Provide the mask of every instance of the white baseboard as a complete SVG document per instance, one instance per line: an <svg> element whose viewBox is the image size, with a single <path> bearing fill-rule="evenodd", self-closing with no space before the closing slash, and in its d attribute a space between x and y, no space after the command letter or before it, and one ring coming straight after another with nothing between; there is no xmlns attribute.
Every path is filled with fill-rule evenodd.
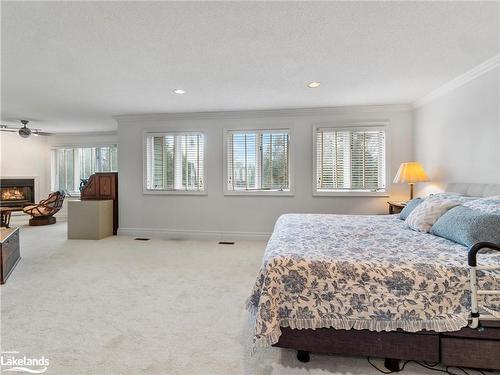
<svg viewBox="0 0 500 375"><path fill-rule="evenodd" d="M181 230L173 229L161 229L139 228L120 228L118 230L118 235L137 237L158 238L172 240L208 240L225 241L248 240L268 240L272 233L258 232L242 232L220 231Z"/></svg>

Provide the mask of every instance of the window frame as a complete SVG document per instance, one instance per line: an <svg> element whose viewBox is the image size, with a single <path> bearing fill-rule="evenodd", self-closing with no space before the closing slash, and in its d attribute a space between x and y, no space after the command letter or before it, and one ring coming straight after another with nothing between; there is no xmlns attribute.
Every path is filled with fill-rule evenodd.
<svg viewBox="0 0 500 375"><path fill-rule="evenodd" d="M187 195L204 196L208 195L207 172L207 138L206 133L202 130L193 129L195 130L165 130L157 131L159 130L144 131L142 140L143 156L143 176L142 180L143 194L146 195ZM147 141L148 137L172 135L176 136L183 135L192 135L195 134L201 134L203 137L203 190L177 190L155 189L150 189L147 187L148 169Z"/></svg>
<svg viewBox="0 0 500 375"><path fill-rule="evenodd" d="M58 150L67 149L73 149L73 164L75 164L75 149L94 148L112 147L116 147L117 151L117 157L116 162L117 166L116 171L110 171L113 172L118 172L118 142L105 142L101 143L97 142L98 143L86 143L64 144L58 144L50 146L50 185L51 191L60 190L59 186L56 187L56 179L57 175L56 171L57 165L57 161L54 152ZM72 198L80 198L80 190L72 191L65 190L70 196ZM74 180L75 185L78 180L78 187L80 183L80 179L79 177ZM74 173L78 169L74 168ZM100 173L99 171L94 173Z"/></svg>
<svg viewBox="0 0 500 375"><path fill-rule="evenodd" d="M294 178L293 137L293 131L290 124L282 124L278 126L264 125L253 126L224 128L223 131L223 191L225 196L278 196L285 197L294 196L295 192ZM289 189L285 191L273 190L228 190L228 145L229 135L232 133L239 133L254 133L258 132L263 133L268 132L273 133L286 132L288 135L288 169Z"/></svg>
<svg viewBox="0 0 500 375"><path fill-rule="evenodd" d="M337 122L317 123L313 124L312 135L313 150L312 157L313 155L312 185L313 197L331 196L342 197L364 197L389 197L390 179L390 122L386 120L380 121L354 122ZM375 130L383 130L385 134L385 187L384 191L318 191L317 186L317 182L318 178L317 173L317 133L318 129L326 129L324 128L338 131L345 130L352 131Z"/></svg>

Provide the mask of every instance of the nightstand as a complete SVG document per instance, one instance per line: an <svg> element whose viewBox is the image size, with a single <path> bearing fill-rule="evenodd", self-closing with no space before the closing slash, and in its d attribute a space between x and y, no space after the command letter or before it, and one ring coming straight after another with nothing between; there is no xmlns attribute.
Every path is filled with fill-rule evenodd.
<svg viewBox="0 0 500 375"><path fill-rule="evenodd" d="M396 202L388 201L389 209L389 214L397 214L401 212L402 210L406 205L406 203L404 202Z"/></svg>

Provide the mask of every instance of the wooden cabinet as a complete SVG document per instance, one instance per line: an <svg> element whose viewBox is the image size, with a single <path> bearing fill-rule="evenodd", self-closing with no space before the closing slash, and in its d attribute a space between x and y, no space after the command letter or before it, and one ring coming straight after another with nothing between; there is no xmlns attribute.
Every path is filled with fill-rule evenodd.
<svg viewBox="0 0 500 375"><path fill-rule="evenodd" d="M101 173L96 173L90 176L88 183L84 186L81 192L81 200L113 200L113 234L117 235L118 223L118 172L103 172Z"/></svg>
<svg viewBox="0 0 500 375"><path fill-rule="evenodd" d="M2 228L0 231L0 284L4 284L16 265L20 259L19 232L19 228Z"/></svg>

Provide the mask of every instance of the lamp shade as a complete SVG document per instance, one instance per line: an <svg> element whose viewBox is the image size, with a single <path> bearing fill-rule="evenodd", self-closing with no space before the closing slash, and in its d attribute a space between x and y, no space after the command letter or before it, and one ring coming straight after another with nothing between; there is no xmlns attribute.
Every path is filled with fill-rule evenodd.
<svg viewBox="0 0 500 375"><path fill-rule="evenodd" d="M411 184L419 182L423 182L428 181L428 177L425 172L421 164L417 162L409 162L401 164L393 182L396 183L407 183Z"/></svg>

